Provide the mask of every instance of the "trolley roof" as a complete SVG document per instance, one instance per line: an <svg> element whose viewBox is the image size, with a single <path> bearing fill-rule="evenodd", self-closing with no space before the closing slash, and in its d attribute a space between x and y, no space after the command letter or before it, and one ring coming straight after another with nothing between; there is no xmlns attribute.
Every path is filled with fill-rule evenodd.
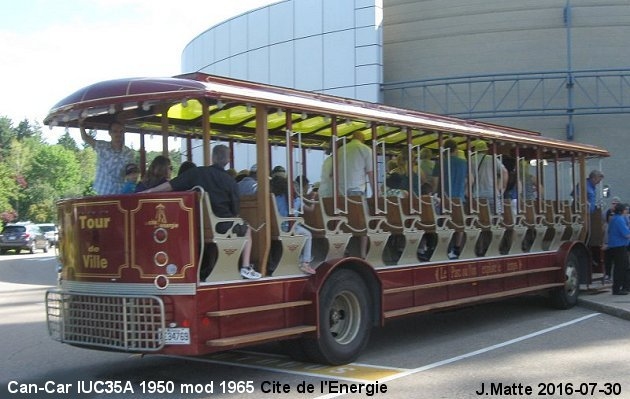
<svg viewBox="0 0 630 399"><path fill-rule="evenodd" d="M287 122L291 124L290 131L301 132L305 146L320 147L329 141L332 134L332 124L336 122L337 136L346 136L360 129L370 141L375 130L378 142L383 141L388 145L407 145L409 130L412 144L437 148L438 133L455 136L461 148L465 147L468 138L495 141L501 145L541 148L546 152L557 154L561 157L577 155L592 156L609 156L608 151L595 146L543 137L539 133L481 122L461 119L344 98L198 73L160 78L129 78L99 82L81 89L57 103L50 111L44 121L46 125L77 127L81 118L87 127L104 129L113 121L123 121L129 132L162 133L167 130L170 136L202 138L202 115L204 103L208 108L212 138L254 142L256 125L256 105L262 104L268 108L267 123L270 141L282 144L286 139Z"/></svg>

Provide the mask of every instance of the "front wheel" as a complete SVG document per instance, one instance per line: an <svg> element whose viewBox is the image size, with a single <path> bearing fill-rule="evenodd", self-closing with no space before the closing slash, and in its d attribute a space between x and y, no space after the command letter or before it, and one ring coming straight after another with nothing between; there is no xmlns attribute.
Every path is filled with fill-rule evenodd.
<svg viewBox="0 0 630 399"><path fill-rule="evenodd" d="M576 305L578 300L580 280L579 277L580 263L580 259L575 251L572 251L567 257L565 269L565 282L564 286L554 289L551 293L551 301L553 306L560 309L568 309Z"/></svg>
<svg viewBox="0 0 630 399"><path fill-rule="evenodd" d="M365 347L369 339L372 325L371 296L362 278L355 272L348 270L341 270L336 272L330 277L321 290L319 298L319 325L320 335L319 339L304 339L303 344L305 352L313 361L335 365L348 363L354 361Z"/></svg>

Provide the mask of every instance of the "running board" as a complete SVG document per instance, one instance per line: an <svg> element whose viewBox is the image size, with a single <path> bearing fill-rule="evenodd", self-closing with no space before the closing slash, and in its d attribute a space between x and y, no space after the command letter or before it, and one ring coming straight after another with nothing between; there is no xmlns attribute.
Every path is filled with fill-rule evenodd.
<svg viewBox="0 0 630 399"><path fill-rule="evenodd" d="M239 314L254 313L265 311L282 309L295 307L306 306L312 304L312 301L308 300L298 300L300 301L295 301L283 303L277 303L257 306L216 311L210 311L205 314L209 317L219 317L239 315Z"/></svg>
<svg viewBox="0 0 630 399"><path fill-rule="evenodd" d="M215 347L227 347L237 345L247 344L284 337L287 337L297 335L304 333L316 331L316 326L303 325L299 326L265 332L255 333L232 337L216 339L206 341L206 346Z"/></svg>

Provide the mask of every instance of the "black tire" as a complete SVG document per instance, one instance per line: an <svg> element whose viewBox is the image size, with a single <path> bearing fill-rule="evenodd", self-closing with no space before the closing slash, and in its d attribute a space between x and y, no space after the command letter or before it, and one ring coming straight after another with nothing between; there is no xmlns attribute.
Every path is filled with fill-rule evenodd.
<svg viewBox="0 0 630 399"><path fill-rule="evenodd" d="M579 292L580 281L579 270L581 270L580 265L580 258L576 251L571 251L567 257L565 268L565 282L564 286L555 289L550 293L551 305L559 309L567 309L571 308L577 304Z"/></svg>
<svg viewBox="0 0 630 399"><path fill-rule="evenodd" d="M325 283L320 293L319 300L319 317L320 335L319 339L303 339L302 343L305 352L311 360L320 363L335 365L350 363L358 357L367 344L370 336L372 325L371 297L368 289L359 275L351 270L341 270L334 273Z"/></svg>

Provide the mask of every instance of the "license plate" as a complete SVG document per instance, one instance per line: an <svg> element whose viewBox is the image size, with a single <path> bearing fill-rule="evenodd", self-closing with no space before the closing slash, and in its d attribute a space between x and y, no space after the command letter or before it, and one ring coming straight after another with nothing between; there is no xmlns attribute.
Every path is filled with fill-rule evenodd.
<svg viewBox="0 0 630 399"><path fill-rule="evenodd" d="M163 332L164 340L166 345L186 345L190 344L190 333L189 328L166 328Z"/></svg>

